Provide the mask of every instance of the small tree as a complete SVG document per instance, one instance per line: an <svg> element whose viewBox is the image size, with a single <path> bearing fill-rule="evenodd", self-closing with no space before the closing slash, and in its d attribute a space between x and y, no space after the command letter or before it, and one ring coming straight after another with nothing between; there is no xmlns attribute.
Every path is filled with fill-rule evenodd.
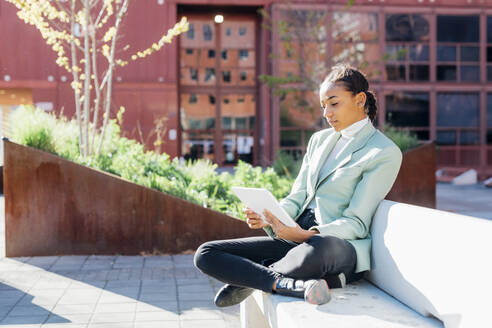
<svg viewBox="0 0 492 328"><path fill-rule="evenodd" d="M85 157L93 153L96 139L98 139L96 154L100 152L104 139L105 130L109 119L112 100L112 89L113 73L117 65L126 66L131 61L141 59L161 49L165 43L171 43L173 38L188 30L188 23L185 16L159 39L148 48L127 56L126 59L116 58L117 48L127 52L130 46L118 43L120 27L127 12L130 0L4 0L15 5L19 10L16 15L26 23L36 26L42 36L57 54L56 63L72 74L73 80L71 84L74 92L76 115L79 128L79 144L80 154ZM104 56L106 64L101 71L97 61L99 56ZM99 124L98 119L102 108L104 112L102 126L98 129ZM92 99L92 91L95 95Z"/></svg>

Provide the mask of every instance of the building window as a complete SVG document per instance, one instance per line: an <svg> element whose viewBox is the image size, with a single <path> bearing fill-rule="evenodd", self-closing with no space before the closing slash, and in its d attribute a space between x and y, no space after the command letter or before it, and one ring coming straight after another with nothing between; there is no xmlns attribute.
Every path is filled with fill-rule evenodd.
<svg viewBox="0 0 492 328"><path fill-rule="evenodd" d="M207 118L205 121L205 128L208 129L213 129L215 126L215 118Z"/></svg>
<svg viewBox="0 0 492 328"><path fill-rule="evenodd" d="M475 93L455 92L457 93L443 92L437 93L437 136L436 141L438 144L449 145L459 144L464 145L475 144L479 144L479 94Z"/></svg>
<svg viewBox="0 0 492 328"><path fill-rule="evenodd" d="M480 57L479 50L479 16L451 16L437 15L437 80L442 81L480 81L479 66Z"/></svg>
<svg viewBox="0 0 492 328"><path fill-rule="evenodd" d="M374 13L340 12L333 12L333 19L332 36L334 41L333 56L333 62L348 62L354 66L362 68L367 77L371 80L377 79L380 75L378 71L378 67L380 60L380 55L378 41L378 14Z"/></svg>
<svg viewBox="0 0 492 328"><path fill-rule="evenodd" d="M190 94L189 98L189 102L190 104L197 103L197 95L192 93L193 94Z"/></svg>
<svg viewBox="0 0 492 328"><path fill-rule="evenodd" d="M223 82L228 83L232 82L231 81L231 72L229 71L223 71L222 74L223 78Z"/></svg>
<svg viewBox="0 0 492 328"><path fill-rule="evenodd" d="M193 68L191 68L189 69L190 75L190 79L196 81L198 81L198 73L197 69Z"/></svg>
<svg viewBox="0 0 492 328"><path fill-rule="evenodd" d="M189 40L194 40L194 36L195 32L194 28L194 24L190 23L189 26L189 28L186 35Z"/></svg>
<svg viewBox="0 0 492 328"><path fill-rule="evenodd" d="M240 80L242 81L246 81L247 79L247 72L245 72L241 71L240 74Z"/></svg>
<svg viewBox="0 0 492 328"><path fill-rule="evenodd" d="M226 31L226 35L229 36L231 35L231 28L227 28Z"/></svg>
<svg viewBox="0 0 492 328"><path fill-rule="evenodd" d="M212 29L210 25L206 24L204 25L203 26L203 37L205 41L211 41L212 39Z"/></svg>
<svg viewBox="0 0 492 328"><path fill-rule="evenodd" d="M230 117L223 116L222 119L222 129L231 130L232 128L232 118Z"/></svg>
<svg viewBox="0 0 492 328"><path fill-rule="evenodd" d="M215 97L211 95L209 95L209 103L213 105L214 104L216 103Z"/></svg>
<svg viewBox="0 0 492 328"><path fill-rule="evenodd" d="M206 82L212 79L215 79L215 69L211 68L206 68L205 73L205 82Z"/></svg>
<svg viewBox="0 0 492 328"><path fill-rule="evenodd" d="M215 58L215 50L211 49L209 49L208 52L208 58Z"/></svg>
<svg viewBox="0 0 492 328"><path fill-rule="evenodd" d="M430 121L429 117L430 113L429 93L425 92L395 92L386 96L386 121L396 127L406 128L414 133L420 140L430 140L429 129Z"/></svg>
<svg viewBox="0 0 492 328"><path fill-rule="evenodd" d="M429 60L429 17L425 15L413 14L388 14L385 18L386 46L386 53L384 57L386 74L386 79L393 81L429 81L430 77Z"/></svg>
<svg viewBox="0 0 492 328"><path fill-rule="evenodd" d="M188 55L192 55L193 53L193 49L186 49L186 54Z"/></svg>
<svg viewBox="0 0 492 328"><path fill-rule="evenodd" d="M249 55L249 54L248 50L241 49L240 51L239 49L239 60L247 60Z"/></svg>
<svg viewBox="0 0 492 328"><path fill-rule="evenodd" d="M226 50L224 50L221 52L221 56L223 60L227 60L228 56L228 51Z"/></svg>
<svg viewBox="0 0 492 328"><path fill-rule="evenodd" d="M240 27L239 30L239 35L242 36L246 35L246 28L244 27Z"/></svg>

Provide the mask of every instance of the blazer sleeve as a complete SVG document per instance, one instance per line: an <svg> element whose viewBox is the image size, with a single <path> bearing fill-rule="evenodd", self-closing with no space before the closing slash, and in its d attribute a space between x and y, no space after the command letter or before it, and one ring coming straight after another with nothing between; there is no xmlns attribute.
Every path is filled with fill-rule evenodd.
<svg viewBox="0 0 492 328"><path fill-rule="evenodd" d="M321 235L330 235L349 240L366 238L369 232L371 222L374 214L379 204L384 198L390 190L396 178L400 168L402 160L402 154L400 150L397 146L392 146L382 150L370 161L366 170L362 173L362 177L356 186L353 194L348 206L343 212L341 217L327 224L312 227L310 230L318 230Z"/></svg>
<svg viewBox="0 0 492 328"><path fill-rule="evenodd" d="M302 162L300 170L290 191L289 195L280 201L280 204L289 215L293 218L295 218L302 207L307 196L307 181L309 169L310 160L316 137L316 134L313 134L310 139L308 143L307 149ZM274 237L275 235L273 231L269 225L263 228L268 235Z"/></svg>

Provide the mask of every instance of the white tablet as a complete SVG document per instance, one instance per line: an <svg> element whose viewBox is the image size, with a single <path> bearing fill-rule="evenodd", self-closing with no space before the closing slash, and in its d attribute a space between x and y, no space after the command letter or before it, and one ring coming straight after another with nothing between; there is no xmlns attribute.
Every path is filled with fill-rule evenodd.
<svg viewBox="0 0 492 328"><path fill-rule="evenodd" d="M277 200L269 190L262 188L233 187L232 187L231 188L232 192L242 201L242 203L254 211L261 216L264 221L265 219L263 213L264 209L266 209L276 216L280 221L286 225L291 227L295 227L296 223L283 208L282 208Z"/></svg>

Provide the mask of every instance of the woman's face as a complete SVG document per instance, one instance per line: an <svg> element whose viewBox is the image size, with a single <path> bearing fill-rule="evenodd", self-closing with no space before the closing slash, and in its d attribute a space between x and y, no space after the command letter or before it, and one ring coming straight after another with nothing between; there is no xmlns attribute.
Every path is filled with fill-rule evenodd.
<svg viewBox="0 0 492 328"><path fill-rule="evenodd" d="M323 115L329 123L337 132L366 117L364 110L365 100L366 102L366 96L364 92L361 92L354 96L341 85L336 83L334 84L330 84L327 89L320 93L320 103L323 111Z"/></svg>

